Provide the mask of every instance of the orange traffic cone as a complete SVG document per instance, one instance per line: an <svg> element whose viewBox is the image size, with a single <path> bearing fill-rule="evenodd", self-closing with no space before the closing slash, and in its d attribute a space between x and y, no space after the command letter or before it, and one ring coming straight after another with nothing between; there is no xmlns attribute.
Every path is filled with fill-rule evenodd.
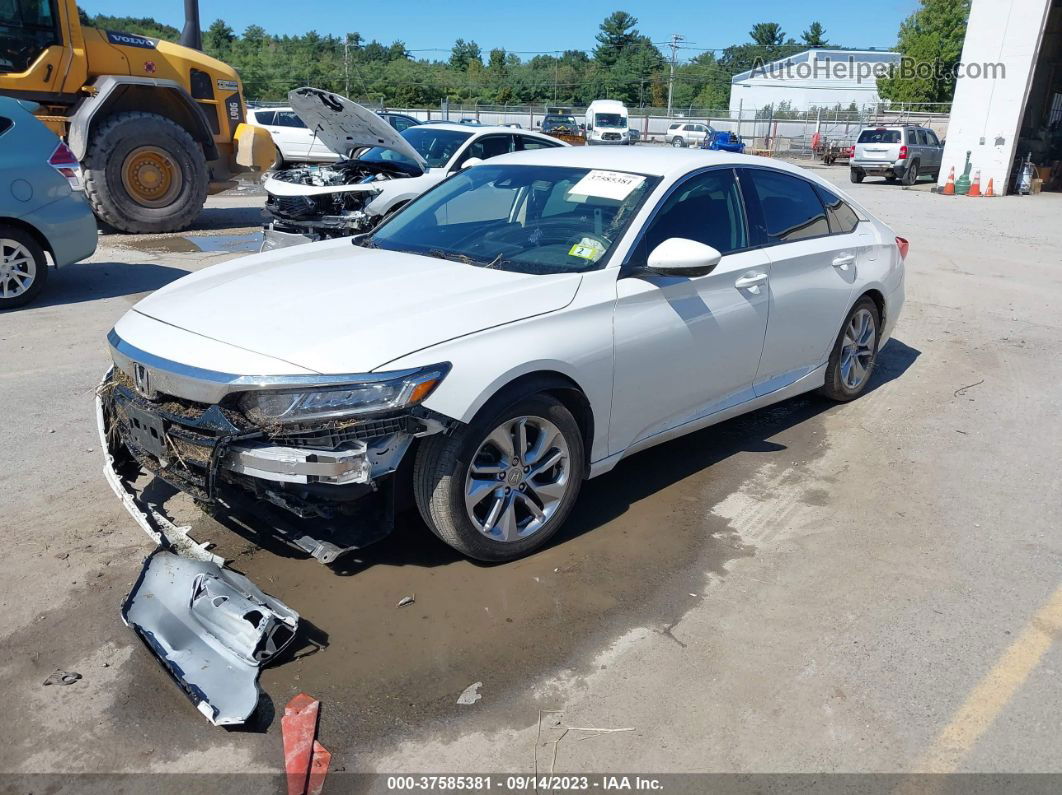
<svg viewBox="0 0 1062 795"><path fill-rule="evenodd" d="M951 167L947 180L942 192L942 195L946 195L951 196L955 195L955 171L954 167Z"/></svg>
<svg viewBox="0 0 1062 795"><path fill-rule="evenodd" d="M980 187L980 168L975 173L975 175L967 196L970 197L981 197L982 195Z"/></svg>
<svg viewBox="0 0 1062 795"><path fill-rule="evenodd" d="M994 197L994 192L993 188L994 186L994 182L993 178L990 178L988 183L987 188L982 197Z"/></svg>

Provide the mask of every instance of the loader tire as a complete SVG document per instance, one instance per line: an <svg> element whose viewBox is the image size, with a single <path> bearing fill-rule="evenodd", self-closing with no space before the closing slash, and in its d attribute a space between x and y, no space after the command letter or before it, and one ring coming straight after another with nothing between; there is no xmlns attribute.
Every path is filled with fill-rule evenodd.
<svg viewBox="0 0 1062 795"><path fill-rule="evenodd" d="M99 219L120 231L131 233L157 233L181 231L191 225L204 206L208 185L208 174L203 150L186 130L171 120L157 114L141 112L124 112L104 119L92 138L83 162L86 196Z"/></svg>

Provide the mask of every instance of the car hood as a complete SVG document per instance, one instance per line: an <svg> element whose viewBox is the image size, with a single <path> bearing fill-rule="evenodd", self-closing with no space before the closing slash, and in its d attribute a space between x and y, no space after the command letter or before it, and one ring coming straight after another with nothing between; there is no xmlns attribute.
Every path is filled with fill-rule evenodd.
<svg viewBox="0 0 1062 795"><path fill-rule="evenodd" d="M374 112L339 95L319 89L304 87L291 91L288 96L293 110L330 150L347 156L354 149L379 146L392 150L419 165L422 171L428 167L424 159L389 123Z"/></svg>
<svg viewBox="0 0 1062 795"><path fill-rule="evenodd" d="M529 275L484 268L436 258L354 246L348 237L273 251L206 268L174 282L136 304L134 312L199 335L324 374L367 373L409 353L476 332L560 309L572 302L581 281L579 274Z"/></svg>

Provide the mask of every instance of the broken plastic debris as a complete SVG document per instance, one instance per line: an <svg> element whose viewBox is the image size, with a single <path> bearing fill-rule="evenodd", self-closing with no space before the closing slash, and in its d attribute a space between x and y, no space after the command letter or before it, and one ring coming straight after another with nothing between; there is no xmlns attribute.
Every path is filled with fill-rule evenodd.
<svg viewBox="0 0 1062 795"><path fill-rule="evenodd" d="M482 695L478 692L480 687L482 686L482 682L476 682L465 689L457 700L457 704L466 705L470 705L476 703L481 699Z"/></svg>
<svg viewBox="0 0 1062 795"><path fill-rule="evenodd" d="M298 614L276 599L263 593L247 577L208 561L194 560L161 548L149 556L139 578L122 607L122 620L131 627L183 688L201 713L215 725L241 724L255 711L259 697L258 680L259 669L292 641L298 624Z"/></svg>
<svg viewBox="0 0 1062 795"><path fill-rule="evenodd" d="M57 670L44 680L43 686L58 685L70 685L82 679L82 674L75 672L68 672Z"/></svg>
<svg viewBox="0 0 1062 795"><path fill-rule="evenodd" d="M405 596L398 602L397 607L403 607L415 603L415 594L411 595Z"/></svg>

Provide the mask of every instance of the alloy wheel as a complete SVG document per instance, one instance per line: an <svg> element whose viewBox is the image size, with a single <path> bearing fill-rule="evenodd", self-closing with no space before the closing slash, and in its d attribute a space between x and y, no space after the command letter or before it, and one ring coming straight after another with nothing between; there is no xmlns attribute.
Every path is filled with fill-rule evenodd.
<svg viewBox="0 0 1062 795"><path fill-rule="evenodd" d="M37 273L37 264L31 252L22 244L15 240L0 237L0 299L8 299L20 296L27 292L35 281Z"/></svg>
<svg viewBox="0 0 1062 795"><path fill-rule="evenodd" d="M860 388L869 375L875 353L876 335L876 322L869 309L862 308L853 315L845 331L840 364L841 380L847 390L854 391Z"/></svg>
<svg viewBox="0 0 1062 795"><path fill-rule="evenodd" d="M465 504L467 513L474 526L487 537L502 542L520 541L540 531L557 511L572 485L570 455L567 441L557 426L542 417L522 416L506 420L486 437L472 458L465 483Z"/></svg>

